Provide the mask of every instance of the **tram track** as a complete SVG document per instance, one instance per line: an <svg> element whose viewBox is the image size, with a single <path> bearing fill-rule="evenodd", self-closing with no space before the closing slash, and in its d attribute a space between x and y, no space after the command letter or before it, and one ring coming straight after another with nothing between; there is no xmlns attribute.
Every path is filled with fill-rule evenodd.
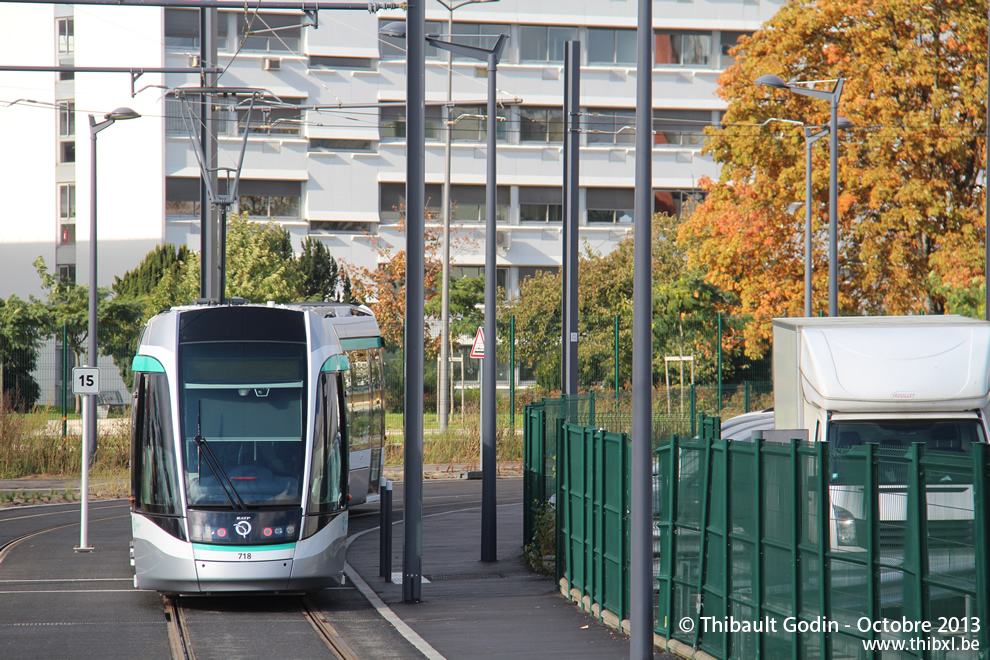
<svg viewBox="0 0 990 660"><path fill-rule="evenodd" d="M326 619L321 610L313 606L311 600L304 596L299 598L302 613L337 659L342 660L359 660L359 656L349 647L340 634Z"/></svg>
<svg viewBox="0 0 990 660"><path fill-rule="evenodd" d="M196 654L193 641L195 636L191 631L182 602L183 596L163 594L162 601L167 630L171 660L195 660ZM298 610L314 631L317 636L336 660L360 660L360 656L348 645L339 632L327 619L321 610L306 596L297 596ZM205 647L199 649L208 656L216 653L216 649Z"/></svg>
<svg viewBox="0 0 990 660"><path fill-rule="evenodd" d="M178 602L178 596L162 594L162 599L170 650L172 660L194 660L195 656L193 652L184 613Z"/></svg>

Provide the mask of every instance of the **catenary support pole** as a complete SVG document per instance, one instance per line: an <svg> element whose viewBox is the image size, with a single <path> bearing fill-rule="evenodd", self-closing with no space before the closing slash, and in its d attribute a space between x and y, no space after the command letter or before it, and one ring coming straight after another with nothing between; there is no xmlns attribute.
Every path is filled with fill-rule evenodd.
<svg viewBox="0 0 990 660"><path fill-rule="evenodd" d="M483 420L482 441L482 504L481 561L493 562L497 560L496 485L496 414L497 336L495 295L497 283L496 238L496 147L497 113L496 103L497 87L496 82L498 53L493 52L488 55L487 146L486 221L485 262L485 313L484 322L486 343L484 355L484 380L482 390L482 416Z"/></svg>
<svg viewBox="0 0 990 660"><path fill-rule="evenodd" d="M564 252L565 256L563 278L564 288L563 347L565 383L563 393L569 395L578 395L578 304L579 188L580 111L580 41L567 41L565 45L566 92L567 98L565 107L567 131L564 138L568 145L565 163L566 174L567 215L563 220L566 227Z"/></svg>
<svg viewBox="0 0 990 660"><path fill-rule="evenodd" d="M631 466L630 599L630 660L640 660L653 657L652 540L652 383L652 280L651 253L652 218L652 0L638 0L636 112L636 151L634 217L634 234L636 238L634 250L633 327L633 377Z"/></svg>
<svg viewBox="0 0 990 660"><path fill-rule="evenodd" d="M421 597L422 572L423 412L424 279L425 183L425 16L423 0L409 0L407 6L407 106L407 131L406 146L407 162L406 205L407 225L405 327L404 496L404 528L402 597L404 602L418 602Z"/></svg>

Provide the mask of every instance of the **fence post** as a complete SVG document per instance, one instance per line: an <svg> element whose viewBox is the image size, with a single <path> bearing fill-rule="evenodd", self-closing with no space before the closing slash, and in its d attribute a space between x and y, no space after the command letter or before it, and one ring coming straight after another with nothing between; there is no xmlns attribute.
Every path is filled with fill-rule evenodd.
<svg viewBox="0 0 990 660"><path fill-rule="evenodd" d="M509 364L509 369L510 419L510 429L513 436L515 435L515 370L516 366L515 359L515 315L510 315L510 325L509 348L510 353Z"/></svg>
<svg viewBox="0 0 990 660"><path fill-rule="evenodd" d="M62 424L62 439L64 440L67 436L67 394L69 379L67 365L68 350L67 345L67 325L64 324L62 330Z"/></svg>
<svg viewBox="0 0 990 660"><path fill-rule="evenodd" d="M980 621L985 622L990 614L990 560L990 526L987 522L987 507L990 502L988 495L990 488L990 454L987 450L987 444L975 442L972 445L973 456L974 528L974 545L976 574L977 612ZM990 626L982 625L978 634L980 649L990 648Z"/></svg>
<svg viewBox="0 0 990 660"><path fill-rule="evenodd" d="M750 410L750 381L744 381L744 412L749 414Z"/></svg>
<svg viewBox="0 0 990 660"><path fill-rule="evenodd" d="M614 347L614 373L615 395L617 401L619 397L619 388L620 384L619 369L619 315L614 315L614 339L613 343Z"/></svg>
<svg viewBox="0 0 990 660"><path fill-rule="evenodd" d="M696 393L695 384L692 383L689 390L690 394L689 398L690 406L689 412L690 414L690 429L691 437L693 437L697 434L696 417L697 413L696 406Z"/></svg>
<svg viewBox="0 0 990 660"><path fill-rule="evenodd" d="M594 390L589 390L589 426L595 426L595 394Z"/></svg>
<svg viewBox="0 0 990 660"><path fill-rule="evenodd" d="M722 312L717 313L717 413L721 414L722 400Z"/></svg>

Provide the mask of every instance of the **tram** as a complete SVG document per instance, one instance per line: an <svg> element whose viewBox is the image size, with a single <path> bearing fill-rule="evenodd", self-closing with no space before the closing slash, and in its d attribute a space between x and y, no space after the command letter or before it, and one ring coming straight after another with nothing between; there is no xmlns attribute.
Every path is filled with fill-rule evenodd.
<svg viewBox="0 0 990 660"><path fill-rule="evenodd" d="M131 552L135 587L167 593L266 592L307 592L342 583L349 505L377 500L384 435L384 367L380 332L374 316L366 307L331 303L188 305L159 313L145 326L132 367L134 378L131 443Z"/></svg>

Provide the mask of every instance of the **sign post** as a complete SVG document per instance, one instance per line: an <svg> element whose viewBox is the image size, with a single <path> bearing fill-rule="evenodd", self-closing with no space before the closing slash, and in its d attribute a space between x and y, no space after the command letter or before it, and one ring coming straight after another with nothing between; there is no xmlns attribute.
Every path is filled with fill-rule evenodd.
<svg viewBox="0 0 990 660"><path fill-rule="evenodd" d="M479 367L479 382L483 391L485 386L484 373L484 357L485 347L484 328L479 326L470 353L470 358L481 359ZM481 432L479 442L479 455L480 459L479 464L483 472L484 469L484 453L483 449L484 443L483 438L484 434ZM480 412L480 421L479 428L484 429L485 421L484 417L485 407L481 405Z"/></svg>
<svg viewBox="0 0 990 660"><path fill-rule="evenodd" d="M88 417L89 411L95 411L96 406L83 406L83 413L81 459L81 498L80 543L75 549L76 552L89 552L94 549L88 543L89 466L88 453L88 447L96 438L89 438L86 430L90 428ZM72 371L72 378L73 394L87 396L96 396L100 390L100 378L99 369L95 367L75 367Z"/></svg>

